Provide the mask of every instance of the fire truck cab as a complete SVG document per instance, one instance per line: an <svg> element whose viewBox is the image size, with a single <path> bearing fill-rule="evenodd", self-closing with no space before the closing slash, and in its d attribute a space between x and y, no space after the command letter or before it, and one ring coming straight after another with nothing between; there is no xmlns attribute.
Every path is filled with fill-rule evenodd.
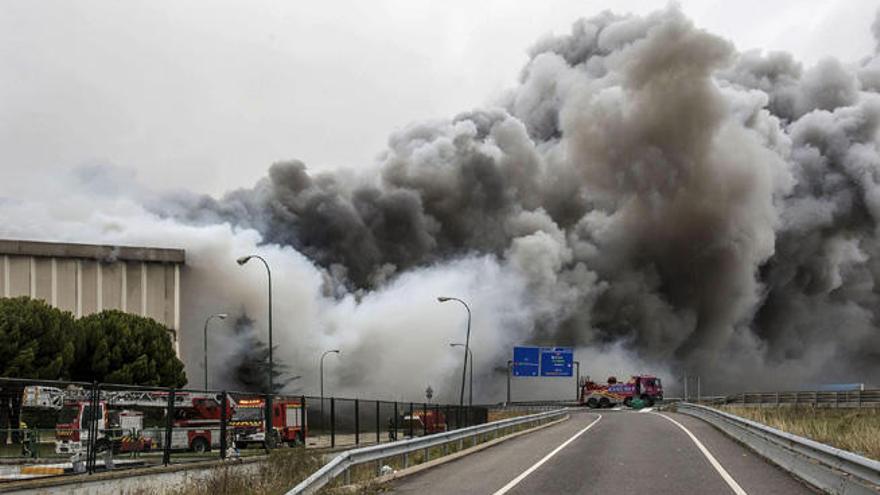
<svg viewBox="0 0 880 495"><path fill-rule="evenodd" d="M267 441L266 432L265 409L265 402L262 398L240 399L236 410L229 425L234 431L236 448L244 448L252 444L261 444ZM274 442L284 442L291 446L303 443L307 432L304 410L300 401L290 400L281 400L272 402L273 412L273 426Z"/></svg>
<svg viewBox="0 0 880 495"><path fill-rule="evenodd" d="M145 451L152 449L152 439L143 437L143 413L124 409L111 410L105 402L99 402L96 419L98 425L94 429L97 433L95 446L98 451L111 449L115 452ZM90 439L92 415L92 405L87 402L67 402L60 411L55 430L55 450L57 454L75 454L83 452L85 443Z"/></svg>

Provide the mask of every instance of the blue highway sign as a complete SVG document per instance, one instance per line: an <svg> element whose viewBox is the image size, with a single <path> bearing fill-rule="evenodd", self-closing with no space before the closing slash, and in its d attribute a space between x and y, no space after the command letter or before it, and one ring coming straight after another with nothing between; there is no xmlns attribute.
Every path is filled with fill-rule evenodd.
<svg viewBox="0 0 880 495"><path fill-rule="evenodd" d="M541 356L540 376L545 377L573 377L573 348L555 347L557 348L541 348L540 356Z"/></svg>
<svg viewBox="0 0 880 495"><path fill-rule="evenodd" d="M514 350L512 371L514 376L521 377L573 377L573 349L569 347L534 347L516 346Z"/></svg>
<svg viewBox="0 0 880 495"><path fill-rule="evenodd" d="M513 376L539 376L540 360L540 349L536 347L514 347L513 366Z"/></svg>

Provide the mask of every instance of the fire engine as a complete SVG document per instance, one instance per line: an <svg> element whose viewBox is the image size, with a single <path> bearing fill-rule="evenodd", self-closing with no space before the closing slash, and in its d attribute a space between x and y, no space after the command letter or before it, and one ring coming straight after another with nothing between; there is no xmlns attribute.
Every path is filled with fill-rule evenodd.
<svg viewBox="0 0 880 495"><path fill-rule="evenodd" d="M413 410L411 416L408 412L399 416L397 423L397 431L391 431L389 436L393 439L409 436L410 430L414 436L427 435L447 431L446 415L441 411L429 409L427 410L420 410Z"/></svg>
<svg viewBox="0 0 880 495"><path fill-rule="evenodd" d="M655 376L645 375L631 377L626 383L619 383L615 377L609 377L606 384L598 384L588 379L583 383L580 396L580 403L591 408L597 408L612 407L621 403L629 408L635 398L641 399L649 407L653 406L655 402L663 399L663 392L661 380Z"/></svg>
<svg viewBox="0 0 880 495"><path fill-rule="evenodd" d="M261 398L249 398L239 400L229 425L234 431L236 448L244 448L251 444L266 442L265 400ZM284 442L291 446L303 443L307 431L301 402L297 400L279 400L273 402L273 429L275 442Z"/></svg>
<svg viewBox="0 0 880 495"><path fill-rule="evenodd" d="M144 428L144 409L151 410L164 414L169 398L167 392L129 390L131 391L101 391L98 403L95 447L100 451L111 449L116 452L146 451L154 447L162 448L164 441L164 428ZM56 454L80 454L89 440L90 431L89 422L93 415L90 391L78 387L60 388L40 386L29 386L24 388L22 407L58 410L59 414L56 424ZM171 448L204 452L220 445L219 427L222 409L221 404L222 398L215 395L177 392L174 399L174 412ZM236 404L228 398L227 417L231 417Z"/></svg>

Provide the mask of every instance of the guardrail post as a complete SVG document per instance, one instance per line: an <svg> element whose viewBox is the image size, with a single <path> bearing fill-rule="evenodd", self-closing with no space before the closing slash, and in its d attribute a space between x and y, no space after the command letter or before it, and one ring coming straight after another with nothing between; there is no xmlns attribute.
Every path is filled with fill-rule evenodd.
<svg viewBox="0 0 880 495"><path fill-rule="evenodd" d="M220 419L220 459L226 459L227 443L227 419L228 398L226 392L222 391Z"/></svg>
<svg viewBox="0 0 880 495"><path fill-rule="evenodd" d="M174 411L175 391L172 387L168 395L168 399L165 430L165 442L163 446L163 465L167 466L170 462L173 425Z"/></svg>
<svg viewBox="0 0 880 495"><path fill-rule="evenodd" d="M814 392L813 391L814 401L814 407L817 407L818 405L818 391Z"/></svg>
<svg viewBox="0 0 880 495"><path fill-rule="evenodd" d="M409 436L411 439L414 435L414 427L413 420L414 410L414 406L412 402L410 402L409 405Z"/></svg>
<svg viewBox="0 0 880 495"><path fill-rule="evenodd" d="M857 403L859 408L861 408L862 404L862 392L863 391L859 390L857 392Z"/></svg>
<svg viewBox="0 0 880 495"><path fill-rule="evenodd" d="M381 436L380 432L381 428L380 413L380 407L381 401L376 400L376 442L377 444L381 443Z"/></svg>
<svg viewBox="0 0 880 495"><path fill-rule="evenodd" d="M335 445L335 398L331 396L330 401L330 418L331 440L331 448L336 446Z"/></svg>
<svg viewBox="0 0 880 495"><path fill-rule="evenodd" d="M360 429L359 416L359 400L355 398L354 403L355 427L355 445L359 445L359 433Z"/></svg>

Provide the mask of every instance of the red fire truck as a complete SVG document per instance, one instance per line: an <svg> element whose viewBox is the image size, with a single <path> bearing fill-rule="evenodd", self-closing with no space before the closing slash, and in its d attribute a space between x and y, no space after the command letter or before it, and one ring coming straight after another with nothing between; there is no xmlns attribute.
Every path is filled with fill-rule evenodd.
<svg viewBox="0 0 880 495"><path fill-rule="evenodd" d="M447 427L446 416L442 411L431 409L426 410L422 409L414 409L411 415L407 412L399 416L397 422L397 431L391 431L389 436L393 439L409 437L411 431L413 436L428 435L447 431Z"/></svg>
<svg viewBox="0 0 880 495"><path fill-rule="evenodd" d="M164 447L164 427L144 428L145 411L155 411L162 416L168 405L168 393L152 391L102 391L98 403L98 410L93 412L88 390L80 388L61 388L36 386L27 386L23 394L23 407L59 410L56 426L56 454L74 454L81 453L89 439L91 418L95 417L97 434L95 446L100 451L111 449L117 452L141 451ZM219 430L222 398L215 395L180 392L175 394L171 449L187 449L199 452L204 452L220 445ZM232 417L236 404L229 398L226 417Z"/></svg>
<svg viewBox="0 0 880 495"><path fill-rule="evenodd" d="M655 376L647 375L632 376L626 383L619 383L615 377L609 377L606 384L598 384L588 379L583 383L580 396L580 404L593 408L612 407L621 403L629 408L634 399L638 398L648 407L653 406L655 402L663 399L663 392L661 380Z"/></svg>
<svg viewBox="0 0 880 495"><path fill-rule="evenodd" d="M263 444L266 440L265 401L261 398L250 398L239 400L229 425L234 431L236 448L244 448L251 444ZM307 432L307 427L305 417L301 402L297 400L280 400L272 402L273 412L273 430L275 443L284 442L291 446L303 443Z"/></svg>

